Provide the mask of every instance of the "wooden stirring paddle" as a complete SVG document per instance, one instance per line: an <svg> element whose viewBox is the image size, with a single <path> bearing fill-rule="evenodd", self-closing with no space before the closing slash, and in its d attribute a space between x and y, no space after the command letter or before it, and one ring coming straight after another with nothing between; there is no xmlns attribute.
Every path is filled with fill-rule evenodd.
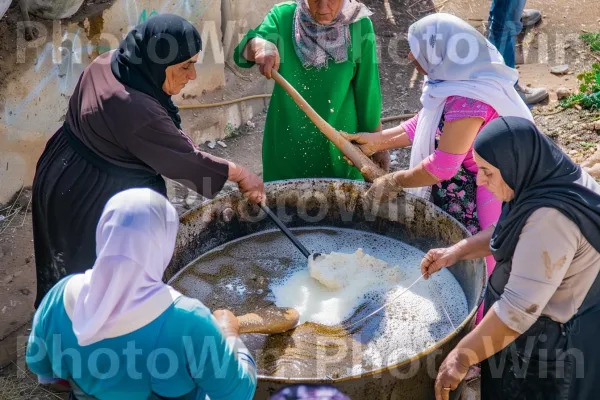
<svg viewBox="0 0 600 400"><path fill-rule="evenodd" d="M237 317L239 324L239 333L247 333L276 334L286 332L296 327L299 321L299 314L294 308L289 308L267 307L254 312Z"/></svg>
<svg viewBox="0 0 600 400"><path fill-rule="evenodd" d="M300 107L323 134L325 134L332 143L341 150L344 155L356 166L367 181L372 182L377 178L386 174L386 172L378 166L356 146L349 141L338 131L325 121L287 81L276 70L272 70L272 77L292 98L296 104Z"/></svg>

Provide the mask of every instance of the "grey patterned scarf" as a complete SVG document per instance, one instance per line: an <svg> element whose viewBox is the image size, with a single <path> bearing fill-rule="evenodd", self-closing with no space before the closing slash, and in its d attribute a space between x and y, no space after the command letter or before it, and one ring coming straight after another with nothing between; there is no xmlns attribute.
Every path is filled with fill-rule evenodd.
<svg viewBox="0 0 600 400"><path fill-rule="evenodd" d="M296 53L305 68L315 67L319 69L327 66L330 58L336 63L346 62L348 58L348 49L351 44L349 25L365 17L372 15L371 11L363 4L355 0L345 0L343 5L337 17L330 24L322 25L314 21L310 12L307 0L297 0L297 6L294 17L294 45Z"/></svg>

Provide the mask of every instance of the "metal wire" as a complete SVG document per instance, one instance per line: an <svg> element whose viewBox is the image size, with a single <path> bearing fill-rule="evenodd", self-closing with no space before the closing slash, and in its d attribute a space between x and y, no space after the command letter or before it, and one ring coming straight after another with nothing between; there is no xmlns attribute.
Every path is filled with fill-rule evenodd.
<svg viewBox="0 0 600 400"><path fill-rule="evenodd" d="M418 278L409 286L391 300L382 305L382 306L368 315L355 322L351 324L346 326L346 329L350 328L360 323L378 313L382 310L390 305L395 303L398 299L422 279L423 279L424 275L424 274Z"/></svg>
<svg viewBox="0 0 600 400"><path fill-rule="evenodd" d="M346 329L349 329L355 326L369 318L375 315L385 308L393 304L404 294L408 291L422 279L424 278L424 274L423 274L418 278L409 286L391 300L387 302L379 308L368 315L364 317L357 321L345 326ZM440 298L440 304L454 332L456 328L443 302Z"/></svg>

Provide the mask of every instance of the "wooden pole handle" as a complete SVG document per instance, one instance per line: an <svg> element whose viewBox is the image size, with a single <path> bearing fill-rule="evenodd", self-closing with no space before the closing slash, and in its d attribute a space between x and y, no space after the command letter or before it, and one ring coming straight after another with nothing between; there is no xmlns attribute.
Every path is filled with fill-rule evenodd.
<svg viewBox="0 0 600 400"><path fill-rule="evenodd" d="M276 70L272 70L272 77L292 98L299 108L304 111L309 118L317 127L335 146L339 148L342 152L360 171L366 180L370 182L386 174L386 172L378 166L357 147L349 141L338 131L325 121L291 85Z"/></svg>
<svg viewBox="0 0 600 400"><path fill-rule="evenodd" d="M299 321L299 315L296 309L288 308L268 307L255 312L246 314L238 317L239 329L239 334L248 333L276 334L288 331L296 327Z"/></svg>

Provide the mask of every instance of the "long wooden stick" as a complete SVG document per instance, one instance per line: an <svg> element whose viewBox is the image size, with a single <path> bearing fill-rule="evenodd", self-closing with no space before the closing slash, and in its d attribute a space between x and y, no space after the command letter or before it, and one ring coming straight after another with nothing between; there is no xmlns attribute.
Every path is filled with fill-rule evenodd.
<svg viewBox="0 0 600 400"><path fill-rule="evenodd" d="M371 182L387 173L378 166L356 146L342 136L342 134L325 121L287 81L276 71L272 69L272 77L292 98L296 104L300 107L317 127L335 146L339 148L342 152L360 171L366 180Z"/></svg>
<svg viewBox="0 0 600 400"><path fill-rule="evenodd" d="M251 333L274 334L282 333L290 330L296 327L299 321L299 313L294 308L289 308L267 307L254 312L237 317L239 325L239 333Z"/></svg>
<svg viewBox="0 0 600 400"><path fill-rule="evenodd" d="M390 5L389 0L384 0L384 7L386 14L386 18L392 25L396 25L395 19L393 15L392 10Z"/></svg>

